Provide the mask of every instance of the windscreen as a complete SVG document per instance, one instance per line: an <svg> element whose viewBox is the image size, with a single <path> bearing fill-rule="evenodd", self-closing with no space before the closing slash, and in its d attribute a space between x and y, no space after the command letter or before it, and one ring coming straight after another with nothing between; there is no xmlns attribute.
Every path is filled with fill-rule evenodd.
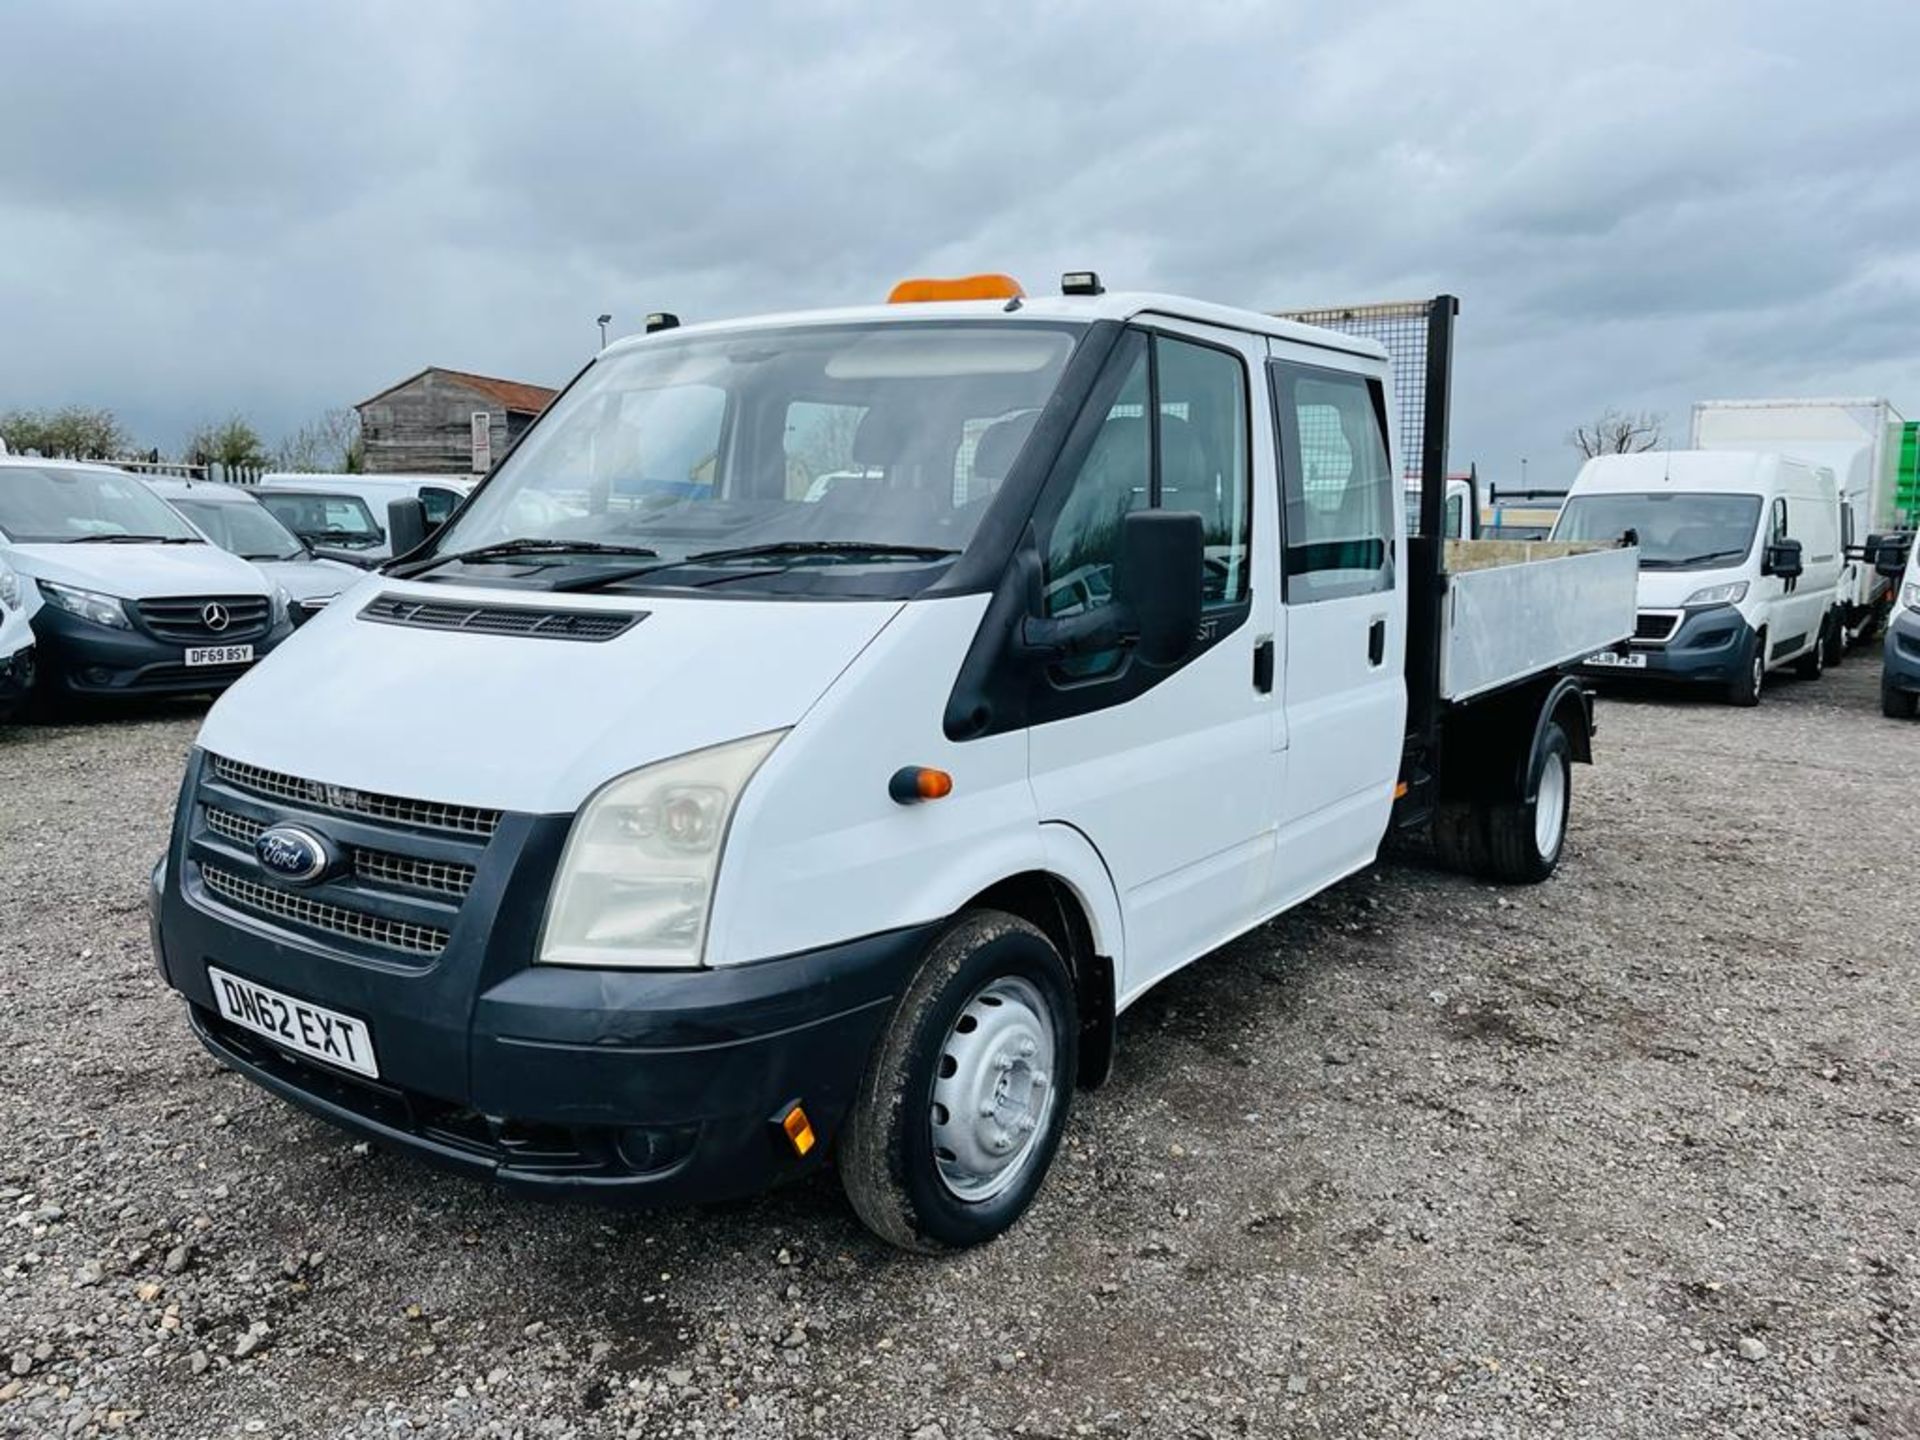
<svg viewBox="0 0 1920 1440"><path fill-rule="evenodd" d="M738 547L869 544L868 554L818 555L810 563L857 566L900 562L881 552L888 545L957 552L964 548L1062 374L1079 328L1039 322L894 323L758 330L653 342L600 360L536 426L486 487L473 497L435 546L442 556L522 539L645 547L668 561Z"/></svg>
<svg viewBox="0 0 1920 1440"><path fill-rule="evenodd" d="M357 496L284 492L263 492L258 498L274 517L296 534L314 543L349 548L366 548L377 545L385 538L366 503Z"/></svg>
<svg viewBox="0 0 1920 1440"><path fill-rule="evenodd" d="M1637 533L1642 569L1697 569L1723 567L1744 560L1756 540L1762 500L1757 494L1656 493L1577 494L1566 500L1551 538L1563 541L1618 541L1629 529Z"/></svg>
<svg viewBox="0 0 1920 1440"><path fill-rule="evenodd" d="M119 539L200 540L199 534L177 513L130 473L103 468L24 467L0 466L0 534L17 543L76 542Z"/></svg>
<svg viewBox="0 0 1920 1440"><path fill-rule="evenodd" d="M297 538L267 510L249 498L245 502L202 500L183 497L170 502L219 547L249 560L290 560L304 553Z"/></svg>

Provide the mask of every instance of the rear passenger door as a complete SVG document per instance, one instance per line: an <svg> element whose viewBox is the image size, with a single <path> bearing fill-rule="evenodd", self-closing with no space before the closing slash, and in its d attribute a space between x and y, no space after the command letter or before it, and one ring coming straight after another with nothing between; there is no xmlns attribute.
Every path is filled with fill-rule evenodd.
<svg viewBox="0 0 1920 1440"><path fill-rule="evenodd" d="M1274 341L1268 379L1279 436L1286 648L1285 717L1292 745L1281 799L1275 887L1282 899L1297 899L1373 859L1389 819L1404 739L1406 617L1405 588L1397 583L1403 544L1399 483L1390 460L1384 380L1295 357L1301 348Z"/></svg>

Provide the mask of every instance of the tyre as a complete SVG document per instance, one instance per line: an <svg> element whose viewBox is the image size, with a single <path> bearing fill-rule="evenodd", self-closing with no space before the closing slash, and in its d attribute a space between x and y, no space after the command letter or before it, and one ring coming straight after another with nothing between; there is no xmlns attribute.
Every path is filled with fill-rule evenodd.
<svg viewBox="0 0 1920 1440"><path fill-rule="evenodd" d="M1884 677L1881 686L1881 703L1883 715L1889 718L1914 719L1920 712L1920 695L1898 689Z"/></svg>
<svg viewBox="0 0 1920 1440"><path fill-rule="evenodd" d="M1564 729L1556 722L1548 722L1532 757L1527 789L1535 796L1528 802L1488 806L1485 817L1486 869L1487 878L1514 885L1542 882L1554 873L1564 846L1572 795L1572 748Z"/></svg>
<svg viewBox="0 0 1920 1440"><path fill-rule="evenodd" d="M1801 680L1817 680L1824 672L1827 658L1829 621L1823 624L1819 635L1808 651L1794 662L1795 672Z"/></svg>
<svg viewBox="0 0 1920 1440"><path fill-rule="evenodd" d="M1848 647L1845 620L1841 612L1837 611L1830 615L1825 639L1826 647L1825 663L1828 668L1833 668L1843 664Z"/></svg>
<svg viewBox="0 0 1920 1440"><path fill-rule="evenodd" d="M1760 631L1754 636L1742 675L1729 683L1726 693L1727 703L1738 707L1749 708L1759 705L1763 688L1766 665L1766 632Z"/></svg>
<svg viewBox="0 0 1920 1440"><path fill-rule="evenodd" d="M842 1138L838 1165L844 1190L860 1219L878 1236L902 1248L931 1253L977 1245L1002 1233L1023 1214L1045 1178L1069 1114L1078 1062L1078 1018L1072 976L1052 942L1030 923L1002 912L981 910L963 913L935 941L875 1048Z"/></svg>
<svg viewBox="0 0 1920 1440"><path fill-rule="evenodd" d="M1435 856L1445 867L1461 873L1478 876L1486 874L1488 867L1484 808L1463 802L1449 801L1438 805L1430 825Z"/></svg>

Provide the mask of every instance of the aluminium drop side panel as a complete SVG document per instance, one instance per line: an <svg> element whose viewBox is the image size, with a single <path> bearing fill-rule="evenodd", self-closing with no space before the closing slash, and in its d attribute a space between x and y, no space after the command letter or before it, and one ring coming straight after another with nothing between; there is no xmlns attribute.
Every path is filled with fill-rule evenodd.
<svg viewBox="0 0 1920 1440"><path fill-rule="evenodd" d="M1440 689L1443 700L1463 702L1533 675L1552 672L1631 636L1635 627L1639 553L1637 548L1618 548L1451 572L1444 597ZM1466 542L1497 545L1511 542Z"/></svg>

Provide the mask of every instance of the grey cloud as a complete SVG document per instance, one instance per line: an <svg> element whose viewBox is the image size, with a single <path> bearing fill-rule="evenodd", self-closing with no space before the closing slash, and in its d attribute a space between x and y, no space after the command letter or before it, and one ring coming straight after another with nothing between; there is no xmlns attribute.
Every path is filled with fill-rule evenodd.
<svg viewBox="0 0 1920 1440"><path fill-rule="evenodd" d="M1912 410L1920 166L1905 58L1920 44L1920 13L1904 3L1549 6L1380 2L1339 8L1232 3L929 7L453 3L172 6L15 0L6 18L8 77L0 101L0 402L114 404L150 442L171 446L203 414L241 408L273 433L432 361L557 382L586 358L602 308L623 328L652 307L698 316L877 298L900 273L1005 267L1039 287L1061 269L1094 264L1114 283L1272 307L1455 290L1464 297L1455 453L1508 480L1524 454L1536 480L1571 471L1564 431L1607 404L1683 412L1701 395L1879 387Z"/></svg>

